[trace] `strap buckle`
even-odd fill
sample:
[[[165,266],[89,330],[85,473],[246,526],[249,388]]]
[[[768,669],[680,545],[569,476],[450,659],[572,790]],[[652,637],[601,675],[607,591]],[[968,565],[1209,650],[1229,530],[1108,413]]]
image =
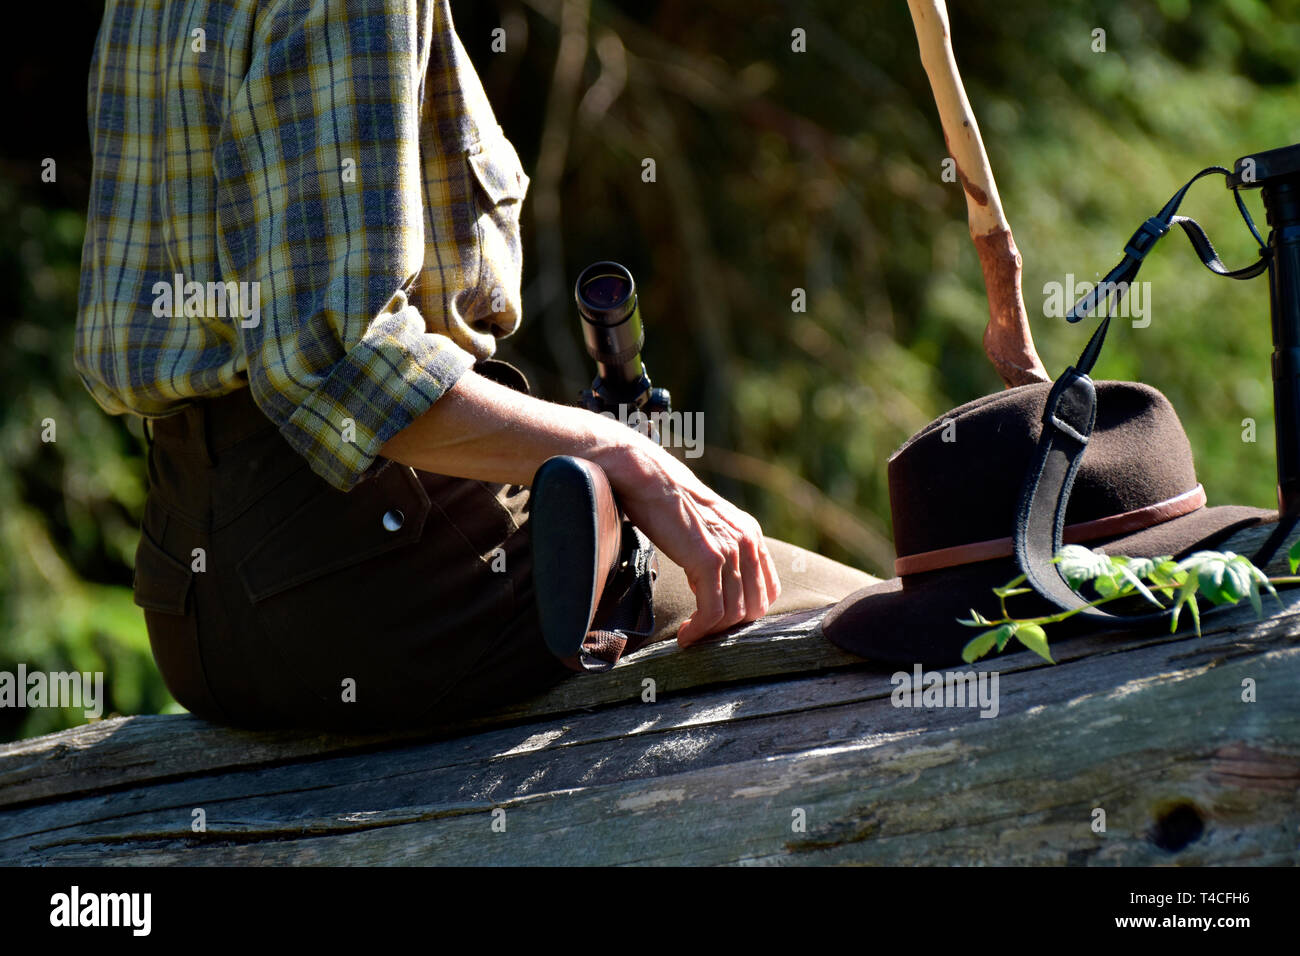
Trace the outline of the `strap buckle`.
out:
[[[1088,375],[1071,366],[1054,382],[1045,403],[1042,420],[1045,427],[1052,427],[1081,446],[1088,443],[1095,418],[1095,387]]]
[[[1151,217],[1144,222],[1133,235],[1125,246],[1123,251],[1126,256],[1138,261],[1143,260],[1147,254],[1159,239],[1169,232],[1170,225],[1155,217]]]

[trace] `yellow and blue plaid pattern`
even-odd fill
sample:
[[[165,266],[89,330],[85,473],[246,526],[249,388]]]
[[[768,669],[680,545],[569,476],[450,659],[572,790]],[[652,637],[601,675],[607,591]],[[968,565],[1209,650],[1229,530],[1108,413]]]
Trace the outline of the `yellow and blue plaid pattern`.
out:
[[[156,417],[176,412],[193,400],[250,386],[255,401],[318,475],[345,491],[387,463],[375,457],[381,445],[431,406],[475,360],[489,357],[519,323],[521,265],[518,216],[528,183],[517,155],[500,128],[442,0],[108,0],[90,70],[89,115],[94,167],[82,265],[75,362],[85,386],[107,412]]]

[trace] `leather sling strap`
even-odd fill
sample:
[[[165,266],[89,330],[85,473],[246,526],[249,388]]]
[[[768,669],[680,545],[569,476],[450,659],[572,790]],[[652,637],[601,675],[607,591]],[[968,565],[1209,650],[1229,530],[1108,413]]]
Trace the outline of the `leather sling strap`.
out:
[[[1043,430],[1023,483],[1014,522],[1014,554],[1029,587],[1063,610],[1078,610],[1077,617],[1109,624],[1137,625],[1169,619],[1171,610],[1137,614],[1115,614],[1099,608],[1088,608],[1088,602],[1071,588],[1052,561],[1063,542],[1067,505],[1096,420],[1096,389],[1089,375],[1098,359],[1115,308],[1111,307],[1083,350],[1077,364],[1068,368],[1050,389],[1043,415]],[[1199,224],[1192,219],[1174,215],[1190,185],[1212,172],[1228,176],[1231,171],[1217,166],[1202,170],[1177,192],[1156,216],[1147,220],[1129,240],[1120,263],[1069,311],[1066,319],[1075,323],[1090,314],[1113,293],[1117,307],[1149,251],[1174,222],[1183,228],[1202,263],[1214,273],[1233,279],[1249,279],[1268,269],[1270,251],[1260,237],[1235,187],[1237,206],[1260,247],[1260,260],[1244,268],[1230,271],[1222,263]]]

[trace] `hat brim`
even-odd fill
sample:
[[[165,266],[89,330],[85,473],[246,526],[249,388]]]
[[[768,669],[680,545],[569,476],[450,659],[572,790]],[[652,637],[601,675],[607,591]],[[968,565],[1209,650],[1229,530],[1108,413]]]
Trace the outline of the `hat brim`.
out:
[[[974,609],[989,618],[999,618],[998,601],[991,589],[1003,586],[1020,573],[1014,559],[1009,557],[891,579],[859,590],[845,598],[822,619],[822,630],[829,641],[857,656],[889,663],[919,664],[928,668],[960,664],[963,647],[980,632],[957,623]],[[1137,532],[1087,544],[1111,554],[1144,557],[1171,555],[1181,558],[1197,550],[1209,549],[1240,529],[1279,519],[1276,511],[1229,505],[1202,509]],[[1034,593],[1009,598],[1008,611],[1020,618],[1049,614],[1058,610]],[[1097,628],[1082,621],[1067,621],[1054,627],[1055,636],[1068,636]]]

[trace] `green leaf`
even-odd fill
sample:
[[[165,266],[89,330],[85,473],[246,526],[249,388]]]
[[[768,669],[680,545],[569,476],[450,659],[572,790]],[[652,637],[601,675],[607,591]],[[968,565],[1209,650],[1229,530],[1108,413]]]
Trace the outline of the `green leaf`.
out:
[[[974,638],[966,644],[962,652],[962,658],[964,662],[971,663],[986,655],[994,645],[997,639],[998,631],[989,631]]]
[[[1000,598],[1006,598],[1018,595],[1032,592],[1032,588],[1017,587],[994,588],[994,594]]]
[[[1227,553],[1211,551],[1201,551],[1195,553],[1182,561],[1179,567],[1189,572],[1189,578],[1180,591],[1180,600],[1191,582],[1195,581],[1198,592],[1213,604],[1227,603],[1231,600],[1226,589],[1231,587],[1231,583],[1225,586],[1224,579],[1230,558]]]
[[[1198,591],[1202,595],[1215,604],[1235,602],[1235,599],[1231,597],[1224,579],[1227,568],[1226,562],[1216,560],[1203,563],[1197,569]]]
[[[1163,589],[1175,588],[1181,586],[1187,577],[1187,571],[1180,568],[1180,564],[1171,557],[1166,556],[1155,559],[1155,567],[1149,574],[1145,575],[1154,585]]]
[[[1264,617],[1264,609],[1255,597],[1262,597],[1257,589],[1263,588],[1277,598],[1278,606],[1282,608],[1282,596],[1278,593],[1278,589],[1273,587],[1273,581],[1269,581],[1269,576],[1259,569],[1251,559],[1239,556],[1239,561],[1251,570],[1251,576],[1252,592],[1251,603],[1260,617]]]
[[[1179,562],[1178,568],[1195,574],[1203,563],[1226,560],[1225,553],[1213,551],[1198,551]]]
[[[1216,605],[1237,603],[1244,597],[1249,597],[1253,605],[1258,599],[1258,582],[1262,574],[1246,557],[1230,552],[1198,552],[1184,562],[1196,571],[1199,592]]]
[[[1157,566],[1157,559],[1137,557],[1139,558],[1126,558],[1122,566],[1139,579],[1149,578]],[[1116,558],[1112,556],[1112,561],[1115,562]]]
[[[1155,567],[1147,576],[1156,590],[1166,598],[1172,598],[1177,588],[1181,587],[1187,577],[1188,572],[1179,568],[1179,563],[1171,557],[1166,556],[1155,559]]]
[[[1228,564],[1223,577],[1224,585],[1224,592],[1230,599],[1233,604],[1257,589],[1248,565],[1233,561]]]
[[[1045,632],[1041,626],[1034,624],[1024,624],[1015,629],[1015,636],[1020,642],[1050,663],[1056,663],[1051,656]]]
[[[1263,572],[1259,572],[1262,578],[1260,585],[1270,593],[1277,601],[1280,607],[1285,607],[1279,595],[1271,582]]]
[[[1263,617],[1263,610],[1260,590],[1261,586],[1269,590],[1278,601],[1281,607],[1282,602],[1275,589],[1265,573],[1261,570],[1249,559],[1243,556],[1238,556],[1232,560],[1234,564],[1244,569],[1249,578],[1249,586],[1248,597],[1258,617]]]
[[[1295,574],[1300,565],[1300,538],[1291,547],[1288,552],[1289,565],[1291,574]]]
[[[1115,570],[1110,558],[1103,554],[1092,551],[1080,545],[1066,545],[1058,551],[1053,561],[1059,565],[1060,571],[1072,588],[1077,588],[1080,584],[1104,575],[1112,575]]]
[[[1093,585],[1099,596],[1105,599],[1110,599],[1115,597],[1120,593],[1122,589],[1118,579],[1118,574],[1100,575],[1093,579]]]
[[[1003,651],[1010,638],[1021,628],[1028,625],[1023,625],[1007,624],[999,628],[996,633],[997,637],[997,648],[999,652]]]
[[[993,623],[972,608],[970,611],[971,615],[971,619],[958,619],[958,623],[971,627],[990,627]]]
[[[1026,575],[1021,574],[1001,587],[993,589],[994,594],[1000,598],[1004,599],[1017,594],[1028,593],[1033,589],[1021,587],[1026,580]]]
[[[1165,607],[1160,602],[1141,580],[1132,565],[1119,567],[1120,572],[1127,580],[1132,588],[1137,590],[1140,593],[1151,603],[1161,608]]]
[[[1197,630],[1199,636],[1199,611],[1195,598],[1197,587],[1197,576],[1188,573],[1183,584],[1180,586],[1174,606],[1171,624],[1171,634],[1177,630],[1179,620],[1183,607],[1190,605],[1196,622]]]

